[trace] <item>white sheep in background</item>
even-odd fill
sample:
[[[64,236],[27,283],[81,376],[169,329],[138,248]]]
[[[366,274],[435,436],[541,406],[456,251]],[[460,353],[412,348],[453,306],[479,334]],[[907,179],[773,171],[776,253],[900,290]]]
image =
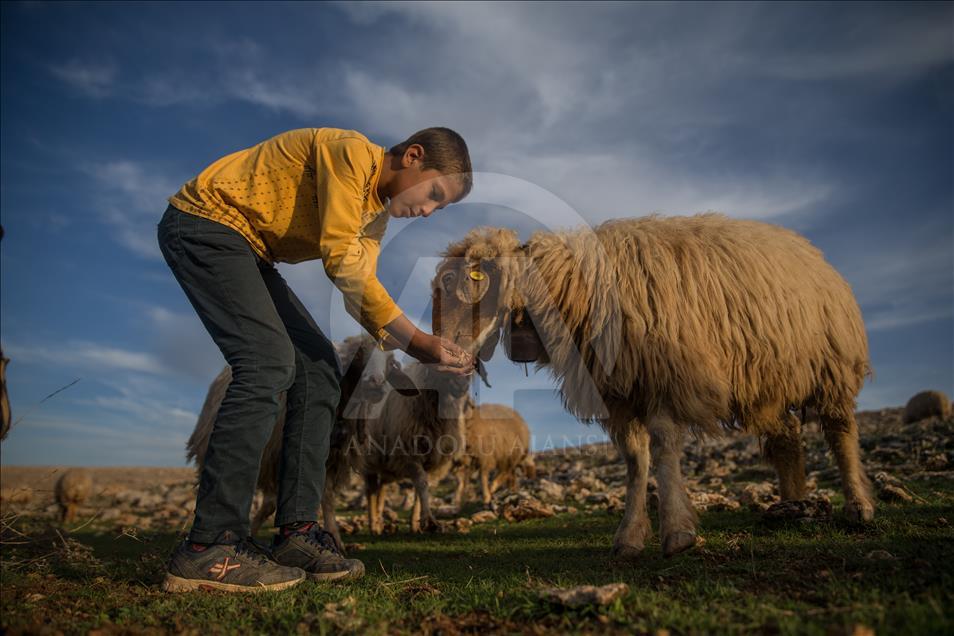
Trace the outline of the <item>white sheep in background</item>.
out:
[[[387,397],[379,417],[368,422],[368,450],[364,470],[370,530],[377,535],[383,531],[384,485],[409,478],[414,484],[415,498],[411,516],[411,531],[433,530],[439,527],[431,513],[428,486],[428,479],[438,480],[446,474],[463,450],[465,442],[464,422],[473,406],[468,394],[470,378],[439,371],[430,366],[415,362],[405,368],[406,374],[420,391],[417,397],[409,397],[394,393]]]
[[[619,219],[588,229],[563,232],[537,232],[522,246],[513,230],[480,227],[447,249],[433,281],[434,331],[489,358],[502,331],[510,358],[535,336],[544,349],[537,362],[556,378],[566,408],[583,421],[600,423],[617,446],[627,465],[626,509],[614,541],[614,553],[622,558],[640,554],[651,531],[645,500],[651,454],[659,483],[661,545],[668,556],[696,544],[696,516],[684,486],[679,464],[686,432],[717,433],[732,427],[764,436],[770,458],[780,476],[782,498],[799,499],[805,492],[804,462],[798,423],[789,410],[807,407],[815,409],[841,473],[847,516],[856,521],[871,520],[875,511],[869,483],[860,462],[854,400],[870,370],[866,335],[859,307],[848,284],[807,240],[792,231],[769,224],[708,214],[689,217]]]
[[[380,351],[371,336],[357,336],[346,339],[337,349],[343,365],[348,365],[340,382],[341,395],[335,427],[332,431],[329,455],[326,462],[326,478],[321,504],[323,527],[334,536],[339,549],[344,550],[334,512],[337,491],[345,485],[352,471],[362,475],[366,443],[366,419],[374,417],[377,407],[390,390],[389,384],[402,392],[413,395],[417,393],[391,353]],[[279,404],[279,415],[263,453],[257,485],[264,495],[263,501],[251,523],[251,533],[256,534],[264,521],[275,512],[277,505],[278,473],[285,416],[285,394],[281,393]],[[231,370],[226,366],[211,385],[195,428],[187,443],[187,460],[195,460],[200,474],[217,413],[231,380]]]

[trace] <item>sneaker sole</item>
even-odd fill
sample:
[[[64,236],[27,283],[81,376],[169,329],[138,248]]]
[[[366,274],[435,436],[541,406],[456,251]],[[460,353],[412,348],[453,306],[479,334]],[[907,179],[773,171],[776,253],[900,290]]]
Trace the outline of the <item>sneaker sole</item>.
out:
[[[162,590],[168,592],[185,592],[207,590],[215,590],[238,593],[278,591],[290,588],[304,581],[305,577],[288,581],[270,584],[260,584],[252,586],[230,584],[206,580],[180,578],[171,574],[167,574],[161,586]]]
[[[329,573],[307,573],[307,579],[318,582],[324,582],[335,581],[350,578],[359,578],[362,574],[355,573],[345,570],[345,571]]]

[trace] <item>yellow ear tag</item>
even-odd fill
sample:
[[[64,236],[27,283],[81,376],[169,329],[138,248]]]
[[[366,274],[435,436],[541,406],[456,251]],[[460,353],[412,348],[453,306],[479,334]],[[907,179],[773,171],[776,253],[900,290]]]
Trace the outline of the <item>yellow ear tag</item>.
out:
[[[482,272],[477,270],[474,270],[469,273],[470,279],[477,281],[481,281],[485,279],[486,275]]]

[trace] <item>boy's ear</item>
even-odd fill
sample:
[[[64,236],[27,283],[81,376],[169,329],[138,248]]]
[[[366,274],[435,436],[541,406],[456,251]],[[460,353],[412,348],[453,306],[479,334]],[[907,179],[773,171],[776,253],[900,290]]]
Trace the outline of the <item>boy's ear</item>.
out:
[[[415,161],[419,162],[423,160],[425,153],[423,146],[419,144],[411,144],[405,151],[402,160],[402,166],[407,168],[414,164]]]

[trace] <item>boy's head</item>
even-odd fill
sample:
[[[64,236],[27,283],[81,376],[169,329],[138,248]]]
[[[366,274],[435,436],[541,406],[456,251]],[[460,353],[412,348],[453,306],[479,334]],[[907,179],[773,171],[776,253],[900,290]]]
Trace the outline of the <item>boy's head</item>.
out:
[[[381,194],[389,199],[388,210],[391,215],[397,217],[408,217],[427,216],[448,204],[460,201],[471,191],[473,181],[471,162],[466,144],[460,135],[448,128],[436,127],[422,130],[415,133],[405,141],[392,147],[389,151],[379,186],[382,190]]]

